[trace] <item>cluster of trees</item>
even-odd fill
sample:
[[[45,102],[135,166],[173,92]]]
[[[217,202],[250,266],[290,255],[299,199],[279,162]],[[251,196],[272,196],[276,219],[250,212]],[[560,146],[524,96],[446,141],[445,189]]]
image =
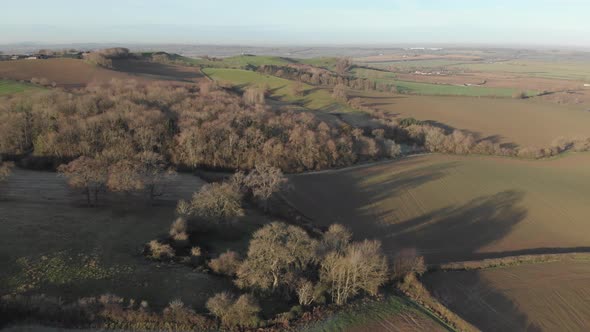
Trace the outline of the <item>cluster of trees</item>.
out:
[[[338,85],[342,85],[349,88],[357,90],[371,90],[384,89],[384,87],[377,85],[374,81],[363,78],[354,78],[343,74],[339,74],[324,70],[318,70],[314,68],[291,66],[269,65],[263,65],[257,68],[258,71],[265,74],[305,83],[312,85],[329,86],[333,87]]]
[[[377,295],[381,286],[390,281],[402,278],[409,273],[423,273],[425,269],[424,260],[414,251],[401,251],[390,263],[381,250],[381,242],[367,240],[359,242],[352,242],[352,233],[342,225],[332,225],[326,232],[310,234],[301,227],[280,222],[272,222],[253,232],[247,252],[228,251],[204,261],[205,256],[201,249],[186,240],[201,238],[214,228],[232,226],[244,213],[244,201],[246,197],[266,207],[268,200],[287,187],[287,181],[279,169],[262,163],[248,173],[238,172],[226,181],[203,186],[193,197],[191,201],[179,201],[177,208],[178,219],[171,225],[169,240],[163,242],[154,240],[148,244],[148,255],[155,259],[186,261],[174,255],[188,252],[182,247],[189,247],[191,258],[199,258],[200,265],[205,262],[212,272],[232,278],[235,285],[245,293],[238,297],[226,292],[218,293],[208,301],[207,306],[212,313],[219,318],[222,324],[229,327],[258,327],[260,308],[255,297],[271,297],[290,302],[299,307],[321,306],[327,304],[343,305],[360,295]],[[198,232],[201,236],[192,236]]]
[[[211,261],[210,265],[215,272],[225,274],[233,278],[236,285],[243,290],[259,296],[273,296],[289,301],[295,300],[301,307],[318,306],[329,304],[343,305],[360,295],[376,296],[379,292],[379,288],[390,281],[401,279],[408,274],[425,272],[424,260],[413,251],[403,251],[390,262],[382,252],[380,242],[372,240],[353,242],[351,233],[342,225],[334,224],[319,238],[313,238],[302,228],[280,222],[274,222],[263,227],[254,233],[250,242],[248,251],[243,259],[239,259],[239,254],[230,251]],[[227,324],[231,325],[230,321],[216,310],[220,298],[227,298],[228,294],[220,293],[213,297],[208,305],[211,311]]]
[[[165,162],[184,167],[205,167],[231,169],[252,169],[256,163],[264,162],[288,172],[296,172],[346,166],[361,160],[375,159],[390,156],[386,146],[392,143],[370,137],[362,131],[343,124],[326,123],[309,111],[276,111],[261,105],[249,105],[242,96],[220,89],[210,88],[180,87],[157,83],[142,85],[132,81],[114,81],[109,84],[93,86],[71,93],[56,90],[33,97],[17,97],[0,105],[0,155],[28,156],[52,161],[57,164],[73,160],[82,156],[95,159],[104,158],[114,163],[126,160],[142,160],[146,153],[155,154]]]
[[[58,168],[58,172],[67,178],[68,184],[74,188],[82,189],[86,196],[88,205],[92,205],[98,202],[99,193],[106,191],[121,192],[146,191],[150,200],[161,195],[160,186],[175,174],[174,170],[167,168],[162,156],[156,153],[146,151],[133,155],[112,157],[107,154],[103,154],[93,157],[82,156],[67,164],[63,164]]]
[[[115,48],[109,48],[96,51],[84,54],[85,61],[91,64],[99,66],[106,68],[113,68],[112,59],[124,59],[130,57],[130,51],[126,48],[117,47]]]

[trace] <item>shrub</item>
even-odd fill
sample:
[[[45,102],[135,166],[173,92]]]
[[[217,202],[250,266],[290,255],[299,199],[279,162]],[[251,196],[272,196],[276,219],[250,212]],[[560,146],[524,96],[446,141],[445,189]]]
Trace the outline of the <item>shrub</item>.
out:
[[[397,280],[401,280],[408,274],[412,273],[416,273],[420,275],[426,272],[426,267],[423,256],[419,256],[415,248],[410,249],[404,249],[395,254],[392,264],[392,278]]]
[[[226,292],[222,292],[215,295],[207,301],[206,306],[209,311],[220,319],[223,325],[230,327],[240,327],[245,328],[258,326],[260,322],[258,315],[260,313],[261,309],[254,297],[248,294],[241,295],[236,301],[233,296]]]
[[[242,193],[235,187],[228,183],[212,183],[204,186],[196,193],[194,194],[190,204],[190,215],[195,217],[207,223],[199,226],[205,227],[222,223],[235,221],[233,220],[244,215],[244,211],[241,206],[242,200]]]
[[[188,240],[187,228],[187,224],[186,219],[180,217],[175,220],[171,226],[170,232],[169,233],[172,238],[176,241],[184,241]]]
[[[211,260],[208,265],[214,272],[220,274],[229,276],[233,276],[237,273],[239,266],[240,268],[241,261],[238,254],[233,251],[228,251],[222,254],[217,258]]]
[[[190,252],[191,256],[195,257],[199,257],[202,256],[202,251],[200,247],[192,247]]]
[[[175,253],[173,248],[169,245],[167,244],[163,244],[156,240],[153,240],[148,243],[148,248],[150,252],[152,258],[157,259],[171,258],[175,257]]]

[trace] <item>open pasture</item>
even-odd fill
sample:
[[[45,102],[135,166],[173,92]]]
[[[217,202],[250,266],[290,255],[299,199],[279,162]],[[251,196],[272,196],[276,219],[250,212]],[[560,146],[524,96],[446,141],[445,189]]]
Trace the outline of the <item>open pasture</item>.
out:
[[[501,143],[541,147],[548,146],[556,139],[560,137],[572,138],[579,137],[585,137],[589,136],[590,116],[587,106],[581,105],[560,105],[535,99],[519,100],[513,99],[422,96],[408,96],[398,95],[394,96],[376,93],[364,93],[359,95],[365,105],[388,112],[393,116],[400,118],[410,117],[456,129],[465,130],[473,133],[482,138],[489,138]]]
[[[269,88],[273,97],[283,101],[299,104],[309,109],[329,112],[333,111],[344,112],[351,111],[350,107],[335,100],[332,96],[330,91],[325,89],[313,87],[306,84],[302,84],[305,91],[303,96],[295,96],[293,89],[294,81],[263,74],[251,71],[234,69],[206,68],[202,71],[214,80],[232,84],[242,88],[250,86],[265,87]]]
[[[414,247],[425,256],[428,263],[436,263],[507,255],[511,253],[529,253],[542,252],[548,248],[565,248],[590,247],[590,240],[587,235],[590,228],[587,217],[590,213],[587,198],[590,194],[590,154],[575,154],[547,161],[527,161],[504,158],[437,155],[416,156],[396,161],[341,170],[295,175],[290,178],[294,189],[285,195],[286,199],[303,214],[321,226],[339,223],[346,225],[358,239],[371,238],[380,239],[386,252],[393,254],[402,248]]]
[[[458,83],[450,84],[443,84],[407,81],[401,80],[396,73],[363,68],[356,68],[351,72],[356,76],[362,78],[367,78],[377,83],[387,84],[396,86],[399,92],[409,94],[424,95],[447,96],[493,97],[497,97],[510,98],[519,91],[518,89],[502,87],[472,86],[467,86]],[[526,91],[527,95],[532,96],[538,93],[535,91]]]
[[[142,253],[144,244],[162,235],[166,235],[173,220],[176,201],[181,198],[188,199],[204,182],[197,177],[187,174],[180,174],[167,183],[164,196],[160,197],[151,205],[147,198],[111,193],[100,195],[98,207],[86,207],[84,195],[67,187],[65,180],[54,173],[22,170],[17,169],[0,188],[0,260],[2,264],[0,271],[0,293],[41,294],[60,297],[65,301],[71,301],[79,298],[110,293],[129,299],[146,300],[152,308],[160,309],[177,297],[198,310],[202,310],[206,300],[216,292],[233,289],[232,283],[228,279],[196,271],[185,265],[149,261]],[[206,242],[205,250],[220,253],[229,248],[243,250],[247,243],[239,238],[228,238],[224,241]],[[266,220],[262,215],[251,216],[247,215],[236,233],[245,232],[244,239],[249,237],[249,228],[256,228]]]
[[[13,81],[5,80],[0,80],[0,95],[7,95],[17,93],[33,91],[39,91],[43,89],[31,84],[22,83]]]
[[[590,290],[587,286],[590,282],[590,261],[578,260],[565,261],[537,264],[527,264],[513,267],[468,271],[436,272],[427,274],[423,281],[435,297],[453,311],[474,325],[485,331],[586,331],[590,323]]]

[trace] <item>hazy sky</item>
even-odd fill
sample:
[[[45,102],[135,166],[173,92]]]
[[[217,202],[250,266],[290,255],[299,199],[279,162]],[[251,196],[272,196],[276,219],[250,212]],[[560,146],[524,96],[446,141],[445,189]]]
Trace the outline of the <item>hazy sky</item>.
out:
[[[360,44],[437,43],[528,44],[590,46],[590,0],[328,0],[105,0],[91,1],[69,0],[2,0],[0,15],[0,43],[37,42],[48,43],[103,42],[139,43],[244,44]]]

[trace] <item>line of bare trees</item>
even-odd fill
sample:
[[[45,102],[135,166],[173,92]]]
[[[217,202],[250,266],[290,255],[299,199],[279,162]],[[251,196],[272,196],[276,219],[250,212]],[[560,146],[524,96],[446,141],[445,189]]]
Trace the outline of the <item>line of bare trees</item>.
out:
[[[478,139],[473,134],[459,130],[449,130],[425,123],[412,118],[397,119],[386,112],[365,106],[359,98],[347,100],[350,106],[365,112],[381,124],[381,128],[372,129],[372,137],[380,137],[412,146],[416,152],[423,151],[465,155],[470,154],[505,156],[532,159],[540,159],[554,156],[569,151],[579,152],[590,151],[590,137],[569,138],[561,137],[555,139],[550,145],[543,147],[518,147],[506,146],[488,139]]]

